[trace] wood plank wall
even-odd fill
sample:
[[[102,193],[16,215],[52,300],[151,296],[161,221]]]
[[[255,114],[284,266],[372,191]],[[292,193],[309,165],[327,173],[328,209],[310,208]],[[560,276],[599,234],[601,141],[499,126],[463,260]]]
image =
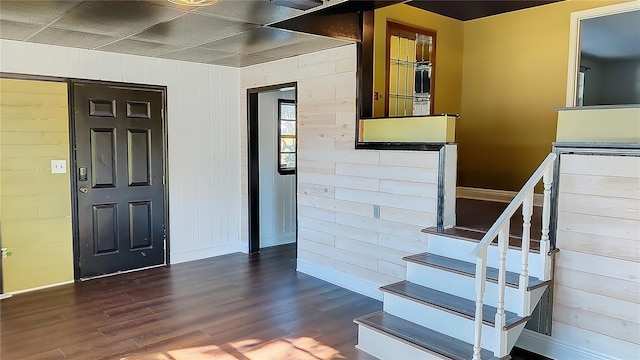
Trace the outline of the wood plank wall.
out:
[[[63,174],[51,174],[51,160],[64,160],[69,168],[69,133],[67,87],[66,83],[5,79],[0,79],[0,215],[2,243],[13,255],[2,260],[4,292],[18,291],[73,280],[73,267],[70,180],[69,170]]]
[[[246,89],[289,82],[298,82],[299,145],[298,178],[298,265],[307,264],[321,271],[313,274],[345,286],[360,281],[371,285],[371,296],[376,296],[377,286],[405,278],[405,264],[401,257],[426,250],[426,235],[419,233],[422,227],[436,225],[438,152],[354,150],[356,119],[356,45],[351,45],[301,56],[243,68],[241,74],[243,120],[242,143],[246,143]],[[242,185],[243,191],[242,238],[247,240],[247,150],[245,145],[242,150]],[[374,205],[380,205],[380,219],[374,218]],[[366,293],[366,289],[354,288]]]
[[[247,251],[246,246],[240,242],[240,149],[239,101],[240,83],[239,69],[180,61],[7,40],[0,40],[0,72],[62,77],[167,86],[169,186],[169,206],[171,249],[171,259],[173,263],[198,259],[241,250]]]
[[[561,251],[557,255],[553,312],[553,338],[578,346],[625,359],[638,358],[640,351],[640,157],[625,156],[569,155],[561,155],[559,189],[559,208],[557,246]]]

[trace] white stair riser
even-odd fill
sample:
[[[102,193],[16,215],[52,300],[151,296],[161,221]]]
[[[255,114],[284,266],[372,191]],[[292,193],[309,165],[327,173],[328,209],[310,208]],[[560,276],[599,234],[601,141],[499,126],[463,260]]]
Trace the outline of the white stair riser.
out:
[[[414,283],[474,301],[476,300],[475,287],[475,278],[428,266],[407,262],[407,280]],[[505,296],[505,309],[512,312],[520,313],[523,305],[519,290],[510,287],[506,287]],[[497,307],[498,291],[498,285],[487,281],[484,298],[484,303],[492,306]],[[526,296],[530,296],[529,291]]]
[[[423,359],[427,360],[438,359],[444,359],[444,357],[440,357],[430,353],[421,350],[404,342],[387,335],[371,329],[362,325],[358,325],[358,341],[357,348],[370,354],[380,359],[408,360]]]
[[[475,263],[477,259],[471,254],[478,243],[455,238],[433,234],[429,234],[427,251],[430,253],[460,260]],[[506,267],[509,272],[521,273],[522,261],[521,257],[522,252],[514,249],[509,249],[507,252]],[[541,279],[543,269],[541,261],[542,257],[539,253],[529,253],[528,267],[529,275]],[[499,259],[497,246],[488,246],[487,261],[489,267],[499,268]]]
[[[475,328],[474,321],[464,317],[426,305],[389,293],[384,293],[384,300],[383,305],[384,311],[396,316],[455,338],[466,342],[472,344],[474,343],[474,334]],[[496,345],[496,331],[494,327],[483,324],[482,335],[482,347],[491,351],[495,351]]]

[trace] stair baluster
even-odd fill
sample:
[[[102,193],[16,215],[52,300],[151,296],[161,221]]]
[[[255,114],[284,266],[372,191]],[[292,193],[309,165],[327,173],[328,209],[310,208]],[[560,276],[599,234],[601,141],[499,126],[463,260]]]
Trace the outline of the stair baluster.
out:
[[[483,317],[483,302],[486,284],[487,256],[487,249],[485,248],[481,252],[477,254],[476,267],[475,289],[476,293],[475,327],[475,333],[473,349],[473,356],[472,360],[481,360],[481,352],[482,348],[481,344]]]
[[[495,329],[498,341],[497,356],[502,357],[508,355],[506,332],[503,331],[506,323],[505,314],[505,302],[506,280],[506,257],[509,241],[510,222],[506,222],[499,232],[498,237],[499,272],[498,277],[498,290],[497,311],[495,317]]]
[[[522,242],[522,250],[521,252],[522,264],[519,282],[519,289],[522,299],[523,304],[521,312],[517,315],[524,316],[531,315],[531,307],[529,302],[530,298],[526,295],[529,284],[529,276],[528,267],[530,248],[531,219],[533,212],[533,200],[534,194],[531,190],[526,196],[524,200],[522,209],[523,217]]]

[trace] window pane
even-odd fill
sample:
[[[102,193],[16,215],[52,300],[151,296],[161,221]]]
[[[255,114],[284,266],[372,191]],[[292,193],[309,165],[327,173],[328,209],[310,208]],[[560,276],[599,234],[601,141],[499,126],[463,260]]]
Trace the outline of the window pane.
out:
[[[287,103],[281,103],[280,106],[280,116],[282,120],[296,120],[296,109],[295,104]]]
[[[281,143],[280,148],[282,152],[295,152],[296,150],[295,138],[281,138],[280,143]]]
[[[295,121],[281,121],[280,125],[281,127],[281,135],[288,135],[295,136],[296,132],[296,125]]]
[[[281,168],[291,168],[291,169],[295,168],[296,153],[284,153],[280,155],[280,162]]]

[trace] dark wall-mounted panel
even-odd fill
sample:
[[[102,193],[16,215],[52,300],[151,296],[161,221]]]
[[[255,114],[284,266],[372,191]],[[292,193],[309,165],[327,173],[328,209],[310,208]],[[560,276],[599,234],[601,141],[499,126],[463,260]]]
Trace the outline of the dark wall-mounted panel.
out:
[[[130,237],[130,249],[133,250],[147,248],[152,248],[152,240],[151,201],[139,201],[129,203],[129,215]]]
[[[508,12],[561,1],[562,0],[492,0],[488,1],[468,0],[442,1],[444,0],[413,0],[406,3],[408,5],[445,16],[464,21]]]
[[[95,255],[113,253],[118,251],[118,242],[117,231],[118,227],[117,220],[117,204],[101,204],[93,206],[93,227],[94,249]]]
[[[151,159],[150,157],[151,153],[151,130],[147,129],[127,129],[127,144],[128,180],[130,186],[147,186],[151,185],[151,167],[150,169]]]
[[[115,133],[115,129],[93,128],[90,131],[91,170],[92,186],[96,188],[116,187],[116,174]]]

